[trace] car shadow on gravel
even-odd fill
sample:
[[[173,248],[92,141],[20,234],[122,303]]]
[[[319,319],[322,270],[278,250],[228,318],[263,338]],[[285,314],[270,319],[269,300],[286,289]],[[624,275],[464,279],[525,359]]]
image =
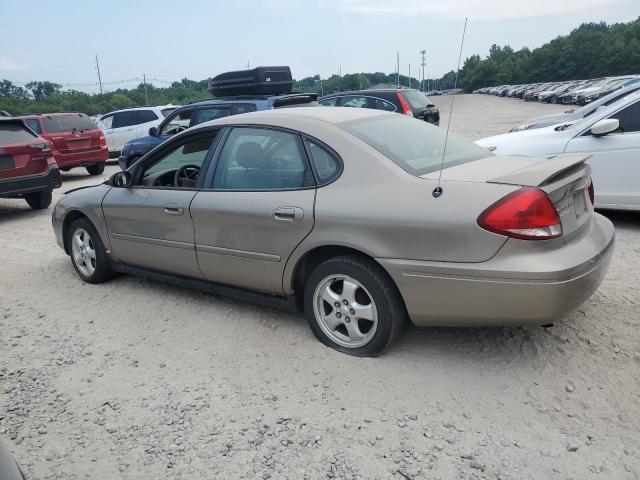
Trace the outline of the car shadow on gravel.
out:
[[[51,213],[50,209],[36,210],[31,209],[23,199],[0,199],[0,226],[6,222],[8,222],[23,219],[32,218],[41,215],[50,215]]]
[[[609,211],[599,211],[597,212],[605,216],[614,223],[614,227],[619,228],[640,229],[640,212],[620,211],[615,211],[611,210]]]

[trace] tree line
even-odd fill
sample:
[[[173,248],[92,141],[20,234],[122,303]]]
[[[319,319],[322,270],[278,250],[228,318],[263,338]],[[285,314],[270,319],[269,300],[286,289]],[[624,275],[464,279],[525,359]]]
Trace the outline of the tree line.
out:
[[[509,46],[492,46],[487,57],[483,59],[477,54],[467,58],[460,72],[460,85],[468,92],[482,87],[499,85],[586,79],[629,74],[640,74],[640,17],[632,22],[608,25],[604,22],[582,24],[568,35],[558,37],[538,48],[532,50],[525,48],[515,51]]]
[[[516,51],[509,46],[492,46],[486,59],[474,54],[466,59],[459,73],[458,85],[468,92],[484,86],[582,79],[628,74],[640,74],[640,17],[632,22],[609,25],[603,22],[582,24],[568,35],[558,37],[538,48],[531,50],[526,47]],[[121,89],[101,94],[89,94],[75,90],[65,90],[62,85],[48,81],[32,81],[21,86],[5,79],[0,82],[0,110],[5,110],[14,115],[66,111],[76,111],[94,115],[125,108],[150,104],[154,105],[173,104],[177,105],[200,99],[213,98],[207,91],[208,80],[194,81],[185,78],[166,87],[158,87],[151,84],[140,84],[134,89]],[[324,95],[340,91],[365,89],[378,85],[396,85],[398,80],[396,73],[375,72],[331,76],[323,80],[319,75],[302,78],[294,83],[293,92],[312,92]],[[440,88],[454,88],[456,75],[453,70],[436,80]],[[420,82],[417,78],[399,75],[400,86],[420,88]]]

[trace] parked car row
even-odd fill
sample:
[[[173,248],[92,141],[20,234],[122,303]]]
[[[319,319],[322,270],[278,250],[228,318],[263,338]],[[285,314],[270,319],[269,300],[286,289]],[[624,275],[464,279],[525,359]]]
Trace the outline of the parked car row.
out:
[[[628,92],[611,102],[607,101],[593,109],[584,107],[563,117],[554,117],[532,121],[524,126],[535,125],[535,128],[523,128],[513,132],[482,139],[476,143],[502,155],[526,155],[551,158],[553,162],[555,156],[573,153],[590,156],[586,162],[590,165],[595,186],[595,207],[605,209],[630,210],[640,211],[640,161],[640,89],[635,87],[627,87]],[[551,121],[551,126],[541,126]]]
[[[622,76],[601,78],[596,79],[538,83],[517,85],[502,85],[477,89],[473,93],[494,95],[504,97],[520,98],[526,101],[537,101],[549,103],[586,105],[619,89],[640,83],[640,75],[626,75]]]

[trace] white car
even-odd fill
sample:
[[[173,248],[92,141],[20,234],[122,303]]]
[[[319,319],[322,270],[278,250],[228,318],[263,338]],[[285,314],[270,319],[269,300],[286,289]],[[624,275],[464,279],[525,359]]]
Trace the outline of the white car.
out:
[[[101,116],[97,123],[104,133],[109,151],[112,156],[119,154],[123,146],[130,141],[148,135],[150,127],[157,127],[166,116],[178,106],[167,105],[165,106],[132,108],[111,112]]]
[[[550,157],[566,153],[586,153],[591,155],[588,161],[592,169],[592,177],[595,188],[595,208],[640,211],[640,91],[626,97],[608,106],[596,110],[590,115],[572,124],[567,123],[543,128],[519,131],[490,137],[475,142],[501,155],[525,155]]]

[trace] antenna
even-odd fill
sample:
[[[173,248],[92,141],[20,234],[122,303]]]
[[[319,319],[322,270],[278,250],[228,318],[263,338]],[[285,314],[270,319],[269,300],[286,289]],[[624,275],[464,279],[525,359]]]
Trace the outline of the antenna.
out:
[[[442,156],[440,172],[439,173],[438,182],[436,187],[433,191],[432,194],[434,198],[438,198],[443,195],[443,190],[441,186],[442,173],[443,169],[448,139],[453,108],[455,97],[455,92],[452,97],[449,116],[448,120],[446,133]],[[467,18],[465,18],[464,26],[459,56],[454,85],[454,90],[457,89],[457,84],[463,47],[467,24]]]

